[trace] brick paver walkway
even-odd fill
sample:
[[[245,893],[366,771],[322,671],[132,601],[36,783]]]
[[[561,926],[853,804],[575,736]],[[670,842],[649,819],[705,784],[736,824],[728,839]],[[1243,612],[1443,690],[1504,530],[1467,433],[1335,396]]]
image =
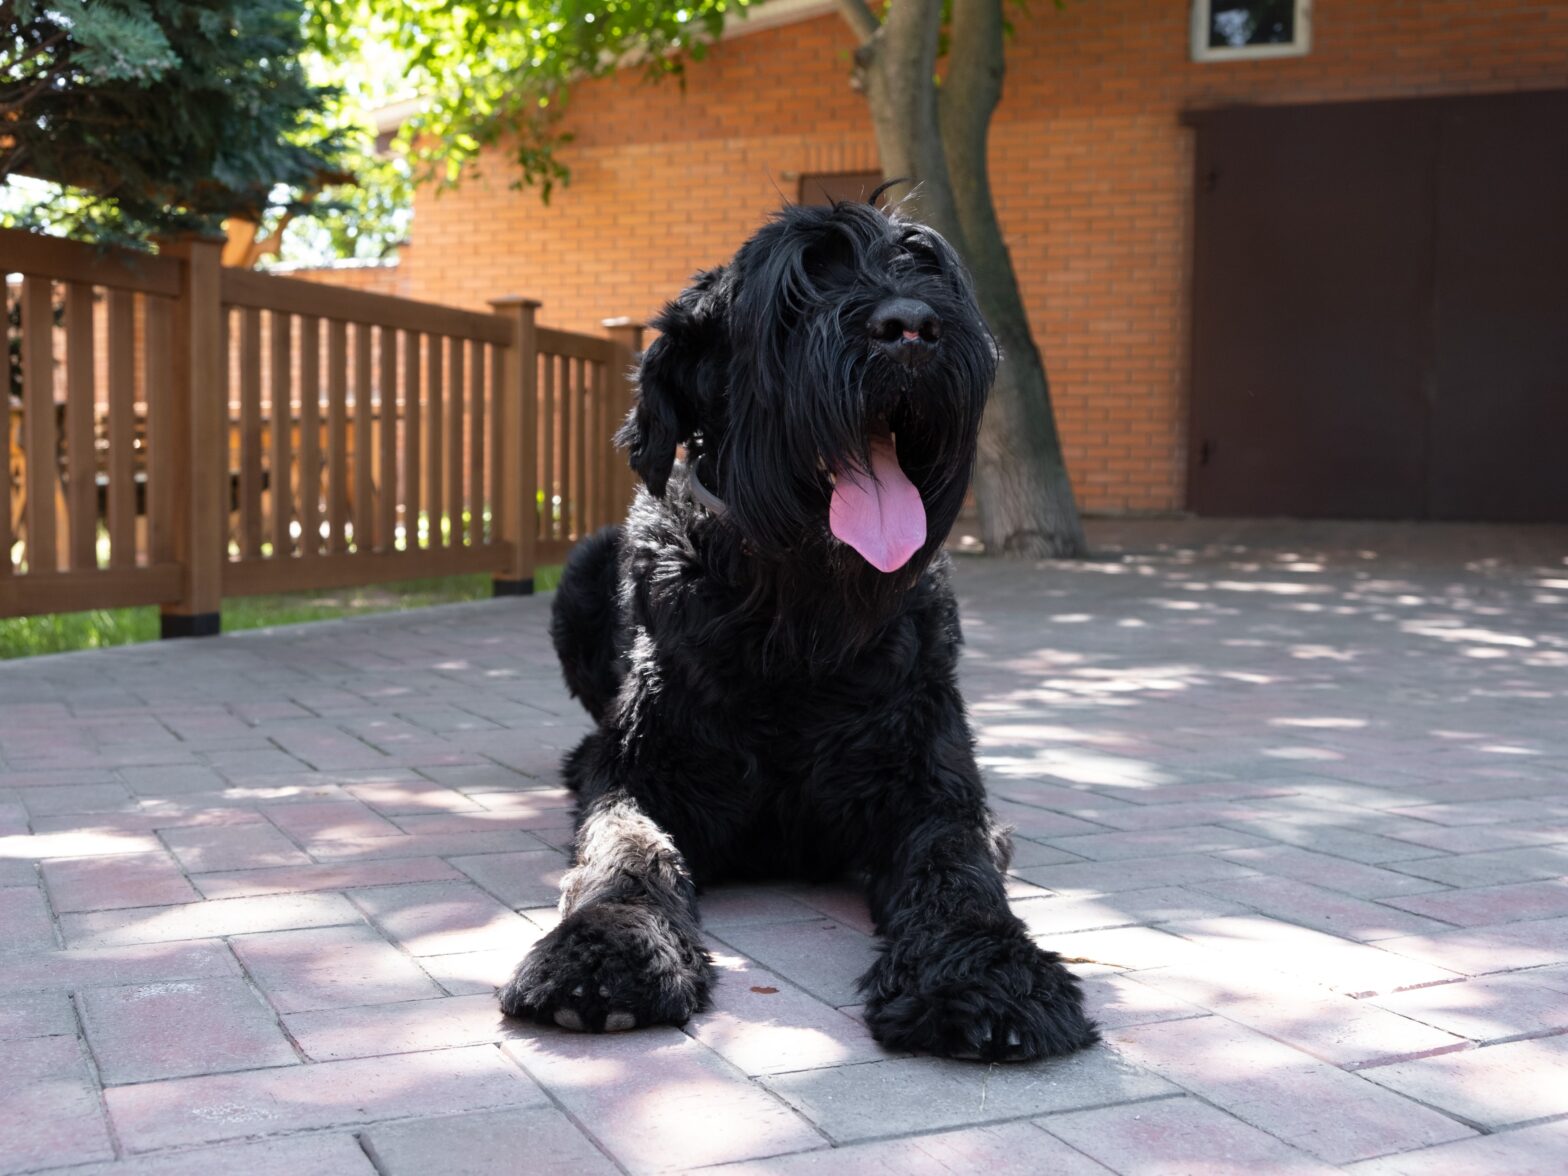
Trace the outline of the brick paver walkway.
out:
[[[712,892],[704,911],[723,978],[716,1009],[687,1026],[592,1038],[501,1022],[489,991],[549,922],[569,821],[554,765],[585,723],[563,694],[544,634],[545,598],[0,665],[0,1171],[331,1174],[655,1171],[718,1165],[741,1172],[1165,1173],[1169,1172],[1560,1173],[1568,1163],[1568,539],[1555,531],[1307,527],[1136,524],[1098,532],[1124,558],[1042,569],[964,561],[958,575],[969,637],[966,682],[997,807],[1017,826],[1016,907],[1048,944],[1075,958],[1106,1031],[1104,1047],[1054,1064],[990,1067],[884,1054],[861,1028],[853,979],[872,957],[864,906],[849,890],[783,885]]]

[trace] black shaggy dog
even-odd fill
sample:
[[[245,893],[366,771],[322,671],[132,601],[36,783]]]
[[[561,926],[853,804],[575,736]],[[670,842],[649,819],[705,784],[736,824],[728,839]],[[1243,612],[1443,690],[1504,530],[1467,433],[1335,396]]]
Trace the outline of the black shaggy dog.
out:
[[[551,624],[567,684],[599,725],[566,759],[564,775],[580,804],[575,866],[564,879],[560,924],[537,944],[499,995],[503,1011],[576,1030],[602,1031],[684,1021],[705,1007],[714,976],[699,931],[697,889],[710,881],[761,876],[863,877],[882,947],[862,982],[869,1028],[888,1047],[966,1058],[1020,1060],[1074,1051],[1098,1039],[1074,978],[1009,909],[1002,882],[1011,840],[989,813],[955,672],[961,635],[942,542],[958,514],[976,454],[977,430],[997,359],[962,262],[931,229],[865,204],[788,208],[665,309],[641,366],[639,402],[620,435],[644,483],[625,523],[581,543],[566,566]]]

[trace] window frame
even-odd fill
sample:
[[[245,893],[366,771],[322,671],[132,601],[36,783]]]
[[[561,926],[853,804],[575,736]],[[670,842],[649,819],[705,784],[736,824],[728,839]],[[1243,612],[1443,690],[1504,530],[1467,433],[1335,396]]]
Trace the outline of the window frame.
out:
[[[1210,46],[1208,41],[1212,20],[1213,0],[1192,0],[1190,22],[1190,59],[1197,64],[1303,56],[1312,52],[1312,0],[1295,0],[1294,24],[1295,38],[1292,42],[1243,46]]]

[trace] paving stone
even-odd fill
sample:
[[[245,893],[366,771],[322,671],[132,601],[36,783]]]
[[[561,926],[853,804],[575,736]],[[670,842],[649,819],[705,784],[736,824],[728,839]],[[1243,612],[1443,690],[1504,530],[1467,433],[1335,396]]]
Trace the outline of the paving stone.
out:
[[[1352,1074],[1326,1064],[1257,1033],[1215,1016],[1116,1030],[1106,1035],[1110,1046],[1131,1061],[1177,1083],[1234,1116],[1326,1162],[1340,1164],[1466,1137],[1473,1132],[1451,1119],[1413,1101],[1381,1091],[1364,1077],[1386,1071],[1367,1070]],[[1439,1057],[1410,1065],[1422,1065],[1444,1060]],[[1451,1053],[1443,1058],[1469,1056]]]
[[[1275,842],[1371,865],[1378,865],[1411,859],[1432,857],[1434,847],[1335,823],[1296,823],[1276,821],[1248,821],[1242,827],[1251,833]],[[1366,823],[1359,818],[1354,822],[1360,826]],[[1343,822],[1344,814],[1336,818]],[[1418,825],[1415,821],[1404,825]]]
[[[165,843],[187,871],[193,873],[310,864],[311,859],[278,830],[266,826],[246,825],[235,827],[178,828],[163,830],[160,835]]]
[[[540,849],[514,853],[503,853],[451,858],[450,863],[502,903],[513,908],[544,906],[559,901],[561,879],[568,867],[567,857],[554,849]]]
[[[29,831],[29,820],[27,808],[18,803],[0,802],[0,836],[8,837],[16,835],[26,835]],[[8,794],[0,792],[0,797]],[[14,791],[9,795],[17,795]]]
[[[1039,1126],[1117,1173],[1201,1173],[1205,1176],[1254,1176],[1258,1173],[1322,1176],[1336,1169],[1221,1111],[1188,1096],[1053,1115],[1039,1121]]]
[[[784,1104],[694,1040],[666,1026],[629,1033],[593,1035],[548,1031],[506,1043],[502,1046],[576,1121],[590,1124],[600,1144],[631,1173],[681,1170],[820,1147],[823,1139]]]
[[[1130,974],[1113,974],[1080,978],[1086,1009],[1102,1030],[1207,1015],[1208,1009],[1181,999],[1162,989],[1143,982]]]
[[[1256,916],[1239,916],[1170,924],[1166,929],[1218,954],[1236,959],[1241,965],[1285,972],[1357,998],[1452,979],[1459,973],[1399,956],[1378,946],[1356,943],[1333,935]]]
[[[522,1168],[532,1176],[614,1176],[618,1169],[569,1118],[553,1107],[530,1110],[507,1110],[373,1126],[363,1134],[365,1147],[382,1176],[425,1176],[438,1172],[445,1176],[489,1176]]]
[[[78,1027],[69,1001],[63,993],[28,993],[0,995],[0,1042],[4,1042],[64,1034],[75,1035]]]
[[[1553,823],[1530,822],[1523,823],[1458,826],[1439,826],[1420,823],[1402,833],[1404,839],[1424,847],[1428,851],[1421,856],[1429,856],[1435,851],[1459,854],[1477,853],[1510,848],[1547,845],[1568,842],[1568,822],[1558,821]]]
[[[874,936],[875,929],[865,894],[860,887],[834,883],[790,883],[783,887],[791,897],[809,908],[867,936]]]
[[[531,1035],[539,1030],[528,1023],[514,1021],[502,1015],[493,993],[464,996],[440,996],[397,1003],[323,1009],[286,1015],[287,1030],[312,1062],[425,1051],[497,1042]]]
[[[131,795],[123,785],[112,783],[62,785],[27,789],[22,795],[26,811],[33,816],[94,813],[123,809],[133,803]]]
[[[1568,845],[1549,845],[1496,850],[1479,853],[1453,854],[1393,864],[1390,868],[1420,878],[1455,887],[1477,887],[1561,877],[1568,872]]]
[[[82,1047],[76,1036],[49,1036],[7,1043],[4,1050],[6,1078],[0,1085],[0,1172],[19,1172],[112,1158],[114,1150]]]
[[[495,830],[483,832],[405,835],[397,837],[351,838],[311,843],[311,853],[317,860],[325,862],[346,862],[413,857],[448,857],[536,850],[545,844],[527,830]]]
[[[1365,899],[1373,899],[1428,891],[1438,888],[1424,879],[1428,876],[1411,877],[1407,867],[1423,863],[1397,863],[1388,867],[1369,866],[1342,858],[1289,846],[1275,846],[1241,850],[1221,851],[1217,857],[1275,877],[1293,879]]]
[[[358,800],[342,800],[304,803],[266,805],[263,811],[270,821],[290,837],[303,843],[319,841],[397,836],[403,831]]]
[[[1199,883],[1193,889],[1232,901],[1257,912],[1295,924],[1318,929],[1345,938],[1363,942],[1447,929],[1442,921],[1409,914],[1296,879],[1265,876],[1253,878]]]
[[[536,940],[512,948],[424,957],[417,961],[420,967],[450,995],[492,994],[513,975],[518,965]],[[544,929],[535,926],[533,934],[542,937]]]
[[[504,1107],[529,1108],[545,1105],[546,1097],[520,1070],[504,1061],[490,1046],[298,1066],[231,1074],[174,1079],[110,1088],[104,1096],[122,1146],[132,1153],[241,1138],[422,1116],[435,1116]]]
[[[178,906],[165,906],[63,915],[61,921],[67,945],[74,948],[105,947],[244,934],[298,927],[323,926],[362,922],[362,915],[344,897],[334,894],[294,894],[261,897],[212,900]]]
[[[1539,969],[1472,979],[1370,998],[1370,1002],[1406,1017],[1479,1042],[1493,1042],[1509,1038],[1568,1030],[1568,970]]]
[[[515,790],[532,790],[547,786],[539,780],[494,763],[482,763],[477,765],[438,766],[422,769],[421,773],[445,788],[455,789],[463,793],[490,793]]]
[[[1051,936],[1070,932],[1131,925],[1155,924],[1247,913],[1248,907],[1191,889],[1176,887],[1163,887],[1095,897],[1051,897],[1026,899],[1012,902],[1012,908],[1035,936]]]
[[[789,982],[719,945],[711,945],[718,977],[710,1010],[695,1017],[684,1027],[686,1032],[749,1075],[803,1070],[885,1058],[892,1056],[874,1041],[860,1016],[846,1014],[794,987]]]
[[[384,816],[437,812],[480,811],[482,807],[457,790],[420,777],[411,776],[407,779],[371,781],[347,785],[346,791]]]
[[[213,978],[82,990],[78,995],[86,1035],[105,1085],[294,1064],[299,1060],[271,1012],[241,979]]]
[[[1511,1042],[1362,1071],[1366,1078],[1489,1130],[1568,1113],[1568,1084],[1562,1080],[1568,1069],[1568,1036],[1559,1035]]]
[[[1215,853],[1222,850],[1263,846],[1269,844],[1266,839],[1251,833],[1211,826],[1196,826],[1190,828],[1092,834],[1073,837],[1049,837],[1046,843],[1094,861],[1116,861],[1159,856],[1165,854]]]
[[[327,890],[344,890],[392,884],[462,879],[463,874],[439,858],[400,858],[339,865],[288,866],[266,869],[195,875],[190,880],[206,898],[230,898]]]
[[[210,1176],[218,1170],[251,1176],[377,1176],[376,1169],[352,1134],[316,1134],[249,1142],[242,1142],[131,1158],[111,1163],[70,1168],[69,1176]]]
[[[277,1010],[283,1013],[418,1000],[440,995],[438,989],[412,959],[388,943],[369,926],[359,924],[235,936],[230,945],[257,986]]]
[[[55,947],[56,943],[48,904],[43,891],[34,884],[23,887],[0,888],[0,953],[19,953],[34,952]]]
[[[708,1169],[717,1176],[839,1176],[842,1172],[861,1176],[948,1176],[956,1172],[983,1172],[991,1176],[1038,1176],[1046,1171],[1054,1176],[1104,1176],[1109,1170],[1034,1125],[1020,1122],[970,1128],[956,1131],[822,1149]]]
[[[202,896],[194,889],[176,862],[166,853],[57,860],[42,863],[40,868],[54,910],[60,913],[176,904],[199,901]]]
[[[1376,997],[1358,1001],[1280,972],[1225,966],[1209,966],[1212,960],[1141,972],[1137,978],[1143,985],[1260,1032],[1329,1063],[1349,1070],[1471,1047],[1468,1040],[1433,1024],[1389,1011]]]
[[[1568,1120],[1559,1120],[1551,1123],[1521,1128],[1369,1161],[1351,1167],[1347,1170],[1357,1176],[1561,1176],[1568,1151]]]
[[[803,922],[760,926],[730,926],[713,933],[726,946],[762,965],[834,1007],[859,1002],[858,979],[874,963],[876,946],[869,937],[831,919],[821,918]]]
[[[152,794],[163,795],[198,792],[220,791],[227,786],[227,781],[217,772],[209,767],[191,764],[150,767],[121,767],[117,773],[133,792],[142,795]]]
[[[1158,857],[1110,862],[1083,862],[1014,869],[1015,873],[1029,881],[1059,893],[1092,895],[1188,884],[1214,879],[1247,877],[1255,873],[1253,869],[1214,856],[1179,853]]]
[[[998,1066],[925,1058],[899,1059],[778,1075],[759,1079],[835,1141],[842,1142],[1032,1116],[1116,1102],[1125,1102],[1173,1093],[1175,1088],[1161,1077],[1126,1062],[1113,1051],[1099,1048],[1040,1063]]]
[[[1568,879],[1558,879],[1526,882],[1388,899],[1390,904],[1452,924],[1464,926],[1487,926],[1517,921],[1568,916]]]
[[[161,852],[164,847],[156,838],[149,835],[126,834],[111,830],[70,830],[56,831],[42,830],[29,835],[0,836],[0,861],[28,862],[62,858]],[[72,818],[59,818],[68,822]]]
[[[222,944],[201,942],[124,945],[104,948],[50,951],[30,954],[0,955],[0,991],[9,993],[33,990],[68,991],[81,987],[169,981],[239,974],[238,964]]]
[[[1416,960],[1433,963],[1453,972],[1472,976],[1568,962],[1568,917],[1520,922],[1492,927],[1447,932],[1425,936],[1401,937],[1379,941],[1378,948]]]
[[[414,956],[435,956],[479,951],[515,950],[519,957],[538,937],[527,921],[474,885],[456,883],[433,883],[371,888],[353,891],[353,899],[388,936]]]

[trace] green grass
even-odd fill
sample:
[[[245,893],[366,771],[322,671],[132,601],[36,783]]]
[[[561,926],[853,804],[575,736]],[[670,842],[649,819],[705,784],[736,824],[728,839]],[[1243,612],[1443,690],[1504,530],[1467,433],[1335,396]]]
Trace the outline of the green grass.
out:
[[[228,632],[394,611],[489,598],[492,592],[490,576],[479,574],[343,589],[227,599],[223,603],[222,630]],[[156,640],[160,629],[157,607],[89,611],[0,620],[0,660]],[[539,568],[535,574],[536,591],[552,591],[560,579],[560,566]]]

